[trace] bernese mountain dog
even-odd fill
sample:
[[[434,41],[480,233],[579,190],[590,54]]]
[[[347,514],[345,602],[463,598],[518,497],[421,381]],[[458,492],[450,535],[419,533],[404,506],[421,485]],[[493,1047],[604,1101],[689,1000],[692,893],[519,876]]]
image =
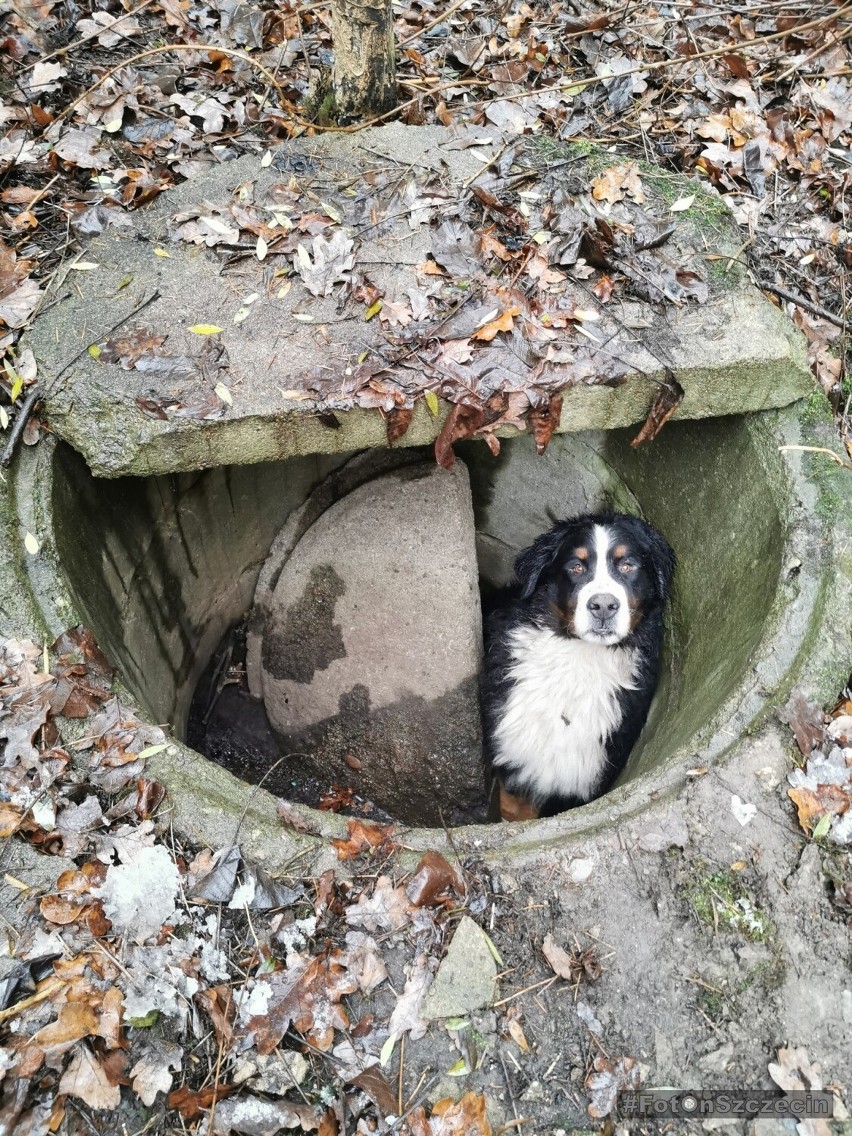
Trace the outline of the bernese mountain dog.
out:
[[[622,771],[645,722],[657,684],[663,631],[663,610],[675,568],[675,555],[665,539],[640,517],[603,512],[557,523],[516,556],[514,585],[493,596],[485,609],[482,699],[486,753],[500,787],[500,815],[509,820],[551,816],[606,794]]]

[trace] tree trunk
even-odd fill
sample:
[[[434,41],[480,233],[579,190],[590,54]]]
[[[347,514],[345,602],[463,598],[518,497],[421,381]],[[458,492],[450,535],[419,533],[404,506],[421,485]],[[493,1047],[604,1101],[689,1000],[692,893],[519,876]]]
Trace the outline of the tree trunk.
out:
[[[342,124],[380,115],[396,106],[395,51],[393,32],[392,0],[332,0],[332,32],[334,55],[332,80],[337,122]]]

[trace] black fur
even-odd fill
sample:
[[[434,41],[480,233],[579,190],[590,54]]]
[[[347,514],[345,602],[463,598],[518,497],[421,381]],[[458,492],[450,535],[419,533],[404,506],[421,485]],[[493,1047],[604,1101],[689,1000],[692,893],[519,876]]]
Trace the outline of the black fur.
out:
[[[622,720],[605,742],[606,765],[589,799],[595,799],[608,791],[622,772],[646,720],[658,682],[663,630],[663,612],[675,569],[675,554],[662,536],[642,519],[622,514],[602,513],[560,522],[519,553],[515,561],[515,583],[489,598],[484,605],[484,660],[481,688],[485,749],[491,767],[509,793],[535,800],[537,787],[524,778],[523,770],[498,766],[493,737],[514,681],[511,676],[512,658],[509,637],[513,629],[526,625],[545,627],[558,634],[577,637],[567,613],[570,609],[570,587],[565,566],[576,546],[587,543],[595,524],[611,527],[614,545],[626,544],[637,564],[630,577],[630,587],[621,579],[631,598],[632,625],[628,635],[615,646],[603,646],[601,650],[633,649],[637,652],[636,689],[622,688],[618,697]],[[536,802],[539,816],[551,816],[587,802],[575,796],[541,795]]]

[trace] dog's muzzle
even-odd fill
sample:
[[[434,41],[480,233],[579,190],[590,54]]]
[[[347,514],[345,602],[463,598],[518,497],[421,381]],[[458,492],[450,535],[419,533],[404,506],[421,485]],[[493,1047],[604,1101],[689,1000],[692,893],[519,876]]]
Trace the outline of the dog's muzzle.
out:
[[[591,630],[598,632],[611,632],[614,628],[614,623],[620,609],[620,602],[614,595],[607,593],[598,593],[591,596],[587,602],[587,609],[591,618]]]

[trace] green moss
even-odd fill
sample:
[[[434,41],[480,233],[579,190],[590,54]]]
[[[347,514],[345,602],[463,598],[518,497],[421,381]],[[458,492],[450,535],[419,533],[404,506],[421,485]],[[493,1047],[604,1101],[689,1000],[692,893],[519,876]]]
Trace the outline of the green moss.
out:
[[[693,181],[687,181],[684,175],[666,170],[659,166],[640,159],[637,164],[641,170],[644,182],[651,187],[656,194],[669,204],[686,196],[694,194],[694,200],[691,206],[682,212],[681,216],[699,221],[724,223],[730,226],[732,219],[729,208],[717,194],[711,193]]]
[[[584,161],[589,174],[593,176],[608,166],[621,161],[630,160],[610,153],[593,143],[585,140],[567,143],[557,141],[545,135],[534,135],[527,144],[527,151],[530,156],[544,166],[561,161]]]
[[[819,424],[830,424],[834,421],[830,404],[821,390],[815,387],[812,394],[802,403],[801,420],[804,428],[813,427]]]
[[[707,925],[741,935],[753,942],[767,942],[772,936],[772,924],[766,915],[759,910],[739,876],[725,870],[706,875],[701,875],[688,890],[687,897],[699,919]]]
[[[709,989],[705,987],[700,987],[697,999],[699,1007],[706,1015],[712,1021],[718,1020],[723,1017],[725,1006],[725,999],[722,993],[715,989]]]

